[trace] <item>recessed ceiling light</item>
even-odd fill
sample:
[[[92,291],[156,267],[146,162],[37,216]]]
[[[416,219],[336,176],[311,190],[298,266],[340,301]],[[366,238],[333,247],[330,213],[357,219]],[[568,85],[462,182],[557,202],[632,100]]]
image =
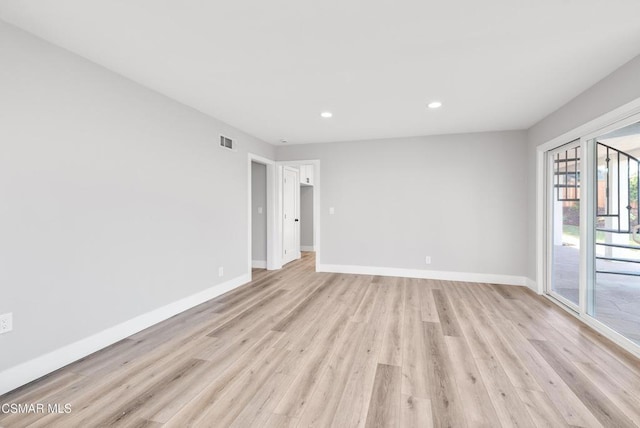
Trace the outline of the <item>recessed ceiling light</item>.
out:
[[[436,109],[441,107],[442,105],[443,104],[439,101],[433,101],[429,103],[428,106],[431,109]]]
[[[330,118],[334,115],[330,112],[326,111],[321,113],[321,117],[326,118]]]
[[[285,144],[289,142],[285,139],[282,139],[279,141],[283,144]]]

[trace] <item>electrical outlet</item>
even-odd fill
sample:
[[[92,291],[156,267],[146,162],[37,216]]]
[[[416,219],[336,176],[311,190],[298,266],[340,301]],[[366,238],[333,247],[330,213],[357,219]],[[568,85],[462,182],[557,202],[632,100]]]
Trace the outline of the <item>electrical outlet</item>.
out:
[[[0,334],[6,333],[11,331],[13,327],[12,324],[12,313],[6,313],[8,314],[4,314],[0,315]]]
[[[431,256],[426,256],[425,259],[426,264],[431,264]]]
[[[219,267],[218,270],[218,275],[219,277],[223,277],[224,275],[224,269],[223,267]]]

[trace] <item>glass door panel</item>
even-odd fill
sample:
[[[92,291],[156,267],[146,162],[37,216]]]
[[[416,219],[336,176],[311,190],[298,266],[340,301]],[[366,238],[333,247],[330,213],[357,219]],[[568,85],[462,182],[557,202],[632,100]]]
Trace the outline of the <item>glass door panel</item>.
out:
[[[579,141],[564,146],[547,154],[549,176],[548,181],[548,206],[549,232],[548,240],[549,254],[549,278],[547,292],[569,306],[576,308],[579,302],[580,268],[580,247],[581,243],[580,230],[580,178],[581,166],[580,155],[581,151]]]
[[[588,313],[599,321],[640,345],[640,238],[638,177],[640,173],[640,124],[637,123],[606,134],[596,139],[596,165],[595,192],[596,206],[594,223],[595,231],[595,272],[593,284],[589,292],[590,303]]]

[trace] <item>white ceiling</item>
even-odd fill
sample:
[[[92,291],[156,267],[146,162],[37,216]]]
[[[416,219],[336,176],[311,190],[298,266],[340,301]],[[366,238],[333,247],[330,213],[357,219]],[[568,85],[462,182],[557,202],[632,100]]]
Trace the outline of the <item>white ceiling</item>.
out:
[[[350,0],[251,0],[221,1],[209,0],[1,0],[0,18],[266,141],[277,144],[283,138],[292,143],[321,142],[527,128],[635,56],[640,53],[640,0]],[[440,110],[426,110],[427,102],[437,99],[445,104]],[[330,110],[335,116],[322,120],[320,112]]]

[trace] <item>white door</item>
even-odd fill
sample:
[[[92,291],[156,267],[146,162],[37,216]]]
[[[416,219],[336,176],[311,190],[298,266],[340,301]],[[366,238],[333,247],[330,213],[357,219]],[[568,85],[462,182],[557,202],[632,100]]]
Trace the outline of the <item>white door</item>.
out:
[[[299,251],[300,247],[299,238],[299,220],[298,215],[299,207],[299,173],[297,169],[287,167],[283,167],[283,256],[283,265],[294,260],[299,257]]]

